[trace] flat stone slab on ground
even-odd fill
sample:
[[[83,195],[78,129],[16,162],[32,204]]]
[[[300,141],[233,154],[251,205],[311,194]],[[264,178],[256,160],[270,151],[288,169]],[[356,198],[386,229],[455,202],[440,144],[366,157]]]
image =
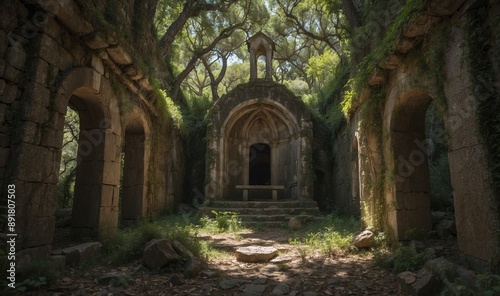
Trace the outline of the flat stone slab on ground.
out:
[[[245,247],[241,247],[236,250],[236,260],[243,262],[252,263],[263,262],[268,261],[274,258],[278,255],[278,250],[274,247],[250,246]]]
[[[51,253],[54,255],[61,255],[65,256],[65,264],[70,265],[77,265],[81,262],[86,261],[95,256],[99,253],[102,247],[102,243],[98,242],[89,242],[78,245],[62,249],[56,250]]]

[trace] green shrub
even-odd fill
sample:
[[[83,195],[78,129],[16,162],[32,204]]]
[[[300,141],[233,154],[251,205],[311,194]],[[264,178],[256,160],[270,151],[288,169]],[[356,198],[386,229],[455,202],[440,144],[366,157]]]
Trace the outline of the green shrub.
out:
[[[409,246],[402,246],[395,251],[395,255],[393,267],[393,272],[397,273],[405,271],[417,271],[423,267],[426,261],[430,260],[435,258],[435,252],[431,249],[427,249],[423,252],[418,252],[413,248]]]
[[[21,292],[38,290],[41,287],[51,284],[55,283],[61,275],[60,271],[54,268],[54,263],[50,260],[33,260],[28,268],[28,269],[19,274],[18,280],[15,286],[17,292]]]
[[[145,246],[147,242],[153,239],[159,239],[166,238],[172,240],[177,240],[189,249],[194,255],[198,256],[201,251],[201,245],[199,239],[196,238],[196,232],[189,222],[183,221],[182,216],[167,216],[160,219],[156,222],[145,221],[141,221],[138,226],[120,231],[117,235],[103,242],[104,243],[105,259],[109,263],[117,265],[139,259],[142,255]]]
[[[331,214],[321,221],[309,224],[301,233],[306,233],[300,238],[292,238],[289,243],[296,244],[305,244],[309,246],[313,249],[318,249],[327,254],[332,254],[340,252],[351,252],[356,250],[352,243],[356,234],[360,228],[360,223],[358,220],[351,217],[344,217]]]

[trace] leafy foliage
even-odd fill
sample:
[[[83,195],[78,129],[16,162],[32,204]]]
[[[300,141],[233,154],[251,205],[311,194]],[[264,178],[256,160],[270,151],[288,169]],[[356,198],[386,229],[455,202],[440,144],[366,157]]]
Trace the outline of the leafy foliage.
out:
[[[342,103],[343,111],[346,116],[351,112],[351,107],[356,99],[367,85],[368,76],[374,71],[383,58],[393,51],[399,36],[403,29],[415,16],[426,5],[427,1],[417,0],[409,0],[402,5],[402,1],[374,2],[364,7],[363,20],[364,25],[359,27],[350,41],[351,57],[357,72],[353,73],[353,78],[348,81],[345,97]],[[379,38],[377,38],[377,34],[384,34]]]
[[[69,107],[68,106],[64,124],[62,152],[59,172],[58,195],[58,208],[62,208],[71,207],[73,202],[75,178],[76,176],[76,169],[78,157],[77,155],[78,151],[78,141],[80,129],[80,122],[78,113]]]
[[[352,243],[356,234],[359,230],[361,225],[357,219],[350,217],[344,217],[332,214],[330,214],[322,221],[310,224],[304,231],[305,235],[301,237],[297,237],[290,240],[291,243],[296,244],[304,244],[308,246],[312,249],[319,249],[325,254],[331,255],[341,253],[352,252],[356,250]]]
[[[170,216],[166,216],[154,222],[153,221],[143,220],[135,227],[122,230],[115,236],[108,239],[103,242],[105,256],[104,261],[117,265],[136,260],[140,258],[144,249],[145,244],[152,239],[159,239],[166,238],[172,240],[177,240],[189,249],[194,255],[199,256],[202,248],[200,241],[196,237],[196,231],[190,224],[183,220],[181,216]]]
[[[206,216],[200,218],[201,229],[199,230],[206,232],[212,233],[231,232],[239,231],[243,229],[241,224],[241,220],[237,214],[237,213],[227,211],[223,212],[218,212],[214,210],[211,212],[215,215],[215,219],[210,218]]]

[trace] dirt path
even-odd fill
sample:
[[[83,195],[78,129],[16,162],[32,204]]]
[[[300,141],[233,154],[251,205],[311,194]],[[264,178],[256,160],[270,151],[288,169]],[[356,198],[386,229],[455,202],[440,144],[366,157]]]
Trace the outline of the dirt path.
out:
[[[288,244],[290,232],[286,230],[269,230],[260,232],[223,234],[201,237],[214,243],[216,247],[230,252],[230,255],[220,259],[211,259],[200,275],[192,278],[185,278],[182,273],[182,266],[170,273],[153,273],[146,270],[137,263],[119,268],[97,267],[84,271],[73,269],[55,285],[30,295],[194,295],[353,295],[400,295],[396,276],[383,269],[375,267],[370,254],[356,255],[342,255],[326,257],[319,252],[301,250],[300,246]],[[279,250],[279,256],[269,263],[243,263],[236,260],[232,252],[237,247],[250,245],[273,246]],[[117,287],[106,286],[105,280],[97,283],[99,277],[110,272],[125,275],[115,282]]]

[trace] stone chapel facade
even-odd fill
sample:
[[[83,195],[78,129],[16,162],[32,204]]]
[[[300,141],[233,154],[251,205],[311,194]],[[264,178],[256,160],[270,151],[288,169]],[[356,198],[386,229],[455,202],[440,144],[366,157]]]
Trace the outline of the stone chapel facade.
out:
[[[247,43],[250,53],[250,68],[251,74],[249,83],[239,85],[233,90],[219,99],[210,110],[208,129],[207,171],[205,193],[207,198],[228,200],[249,199],[271,199],[271,190],[277,191],[274,199],[312,199],[312,144],[312,126],[309,114],[300,98],[296,96],[285,87],[272,81],[272,60],[274,44],[264,33],[258,33],[249,39]],[[266,72],[263,78],[257,77],[257,59],[264,55],[266,63]]]

